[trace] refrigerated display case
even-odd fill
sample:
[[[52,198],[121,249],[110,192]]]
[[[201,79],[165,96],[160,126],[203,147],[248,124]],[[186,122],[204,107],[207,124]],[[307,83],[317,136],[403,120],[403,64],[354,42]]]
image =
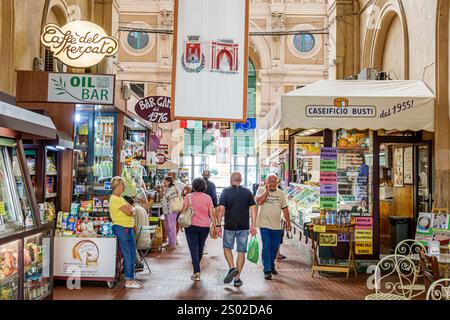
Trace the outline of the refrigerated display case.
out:
[[[115,166],[117,153],[116,149],[117,113],[103,112],[96,107],[90,110],[85,107],[77,107],[75,129],[74,166],[73,202],[80,203],[85,200],[91,200],[95,197],[104,197],[109,195],[110,191],[109,183],[116,170]]]
[[[0,109],[0,264],[0,300],[20,300],[25,298],[40,299],[48,298],[52,295],[53,281],[53,240],[54,226],[50,223],[44,223],[38,207],[30,175],[29,166],[33,169],[33,164],[27,158],[21,138],[21,133],[27,133],[33,139],[54,139],[56,135],[56,129],[50,118],[3,103]]]
[[[285,191],[288,201],[289,209],[291,216],[291,221],[296,224],[303,230],[304,224],[311,222],[312,218],[320,216],[320,189],[318,186],[310,185],[306,185],[294,183],[291,183]]]

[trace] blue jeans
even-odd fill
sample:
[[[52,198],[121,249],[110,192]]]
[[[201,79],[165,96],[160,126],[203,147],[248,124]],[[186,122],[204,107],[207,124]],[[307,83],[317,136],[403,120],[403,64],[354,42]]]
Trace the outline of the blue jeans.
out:
[[[200,264],[203,254],[205,243],[207,238],[209,234],[210,228],[208,227],[191,226],[185,229],[185,233],[191,256],[194,272],[195,273],[200,273]]]
[[[123,257],[124,261],[124,266],[125,278],[127,281],[134,280],[136,249],[134,232],[133,228],[127,228],[117,225],[113,225],[112,229],[118,240]]]
[[[235,251],[242,253],[246,253],[247,251],[247,246],[249,234],[249,230],[239,230],[235,231],[231,230],[226,230],[225,228],[223,236],[223,248],[232,250],[234,248],[235,240],[237,244],[237,250]]]
[[[262,259],[264,268],[264,272],[270,272],[275,266],[275,261],[280,244],[283,233],[283,230],[274,230],[266,228],[260,228],[261,237],[262,241]]]

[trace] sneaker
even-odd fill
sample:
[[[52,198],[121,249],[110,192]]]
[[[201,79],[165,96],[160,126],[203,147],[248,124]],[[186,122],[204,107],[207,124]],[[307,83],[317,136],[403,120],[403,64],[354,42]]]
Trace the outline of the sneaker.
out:
[[[278,275],[278,273],[276,269],[275,268],[274,266],[271,270],[271,274],[274,275]]]
[[[239,274],[239,271],[235,268],[231,268],[233,269],[230,269],[227,275],[224,280],[224,283],[227,284],[231,283],[234,278]]]
[[[233,284],[235,287],[239,287],[243,285],[243,283],[241,279],[235,279]]]
[[[286,256],[285,256],[281,254],[277,255],[276,259],[281,260],[286,259]]]
[[[272,273],[270,272],[265,272],[264,275],[265,275],[265,279],[268,280],[272,280]]]
[[[200,281],[200,273],[196,273],[192,275],[191,278],[193,281]]]

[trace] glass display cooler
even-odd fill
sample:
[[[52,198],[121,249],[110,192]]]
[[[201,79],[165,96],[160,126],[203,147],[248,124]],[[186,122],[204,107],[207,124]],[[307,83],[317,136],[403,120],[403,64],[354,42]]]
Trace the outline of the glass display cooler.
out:
[[[38,212],[22,142],[10,139],[0,138],[0,300],[19,300],[23,299],[38,300],[51,297],[53,284],[52,266],[53,224],[41,224],[41,217]]]
[[[110,195],[110,181],[116,171],[116,157],[119,155],[116,149],[117,115],[112,110],[98,106],[77,106],[75,117],[74,173],[73,190],[73,202],[80,203],[86,200],[91,200],[94,198],[103,198]]]

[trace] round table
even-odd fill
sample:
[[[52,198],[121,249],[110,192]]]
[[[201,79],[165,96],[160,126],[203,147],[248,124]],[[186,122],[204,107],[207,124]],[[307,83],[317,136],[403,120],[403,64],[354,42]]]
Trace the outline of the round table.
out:
[[[443,254],[441,253],[440,255],[436,255],[439,265],[442,267],[444,275],[445,278],[449,278],[449,274],[450,258],[450,254]],[[411,259],[415,261],[419,261],[420,259],[419,254],[414,254],[410,256]]]

